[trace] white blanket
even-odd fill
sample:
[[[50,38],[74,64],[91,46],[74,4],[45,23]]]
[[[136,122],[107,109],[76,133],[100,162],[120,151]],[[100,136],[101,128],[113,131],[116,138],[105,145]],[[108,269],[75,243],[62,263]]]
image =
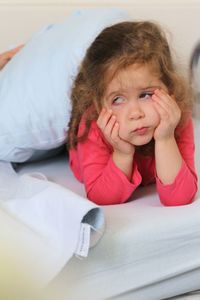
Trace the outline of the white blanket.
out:
[[[40,283],[47,284],[51,279],[55,277],[74,254],[85,257],[89,248],[97,243],[103,232],[104,226],[104,217],[101,208],[86,199],[59,185],[48,181],[42,174],[28,174],[20,176],[15,172],[10,164],[5,162],[0,162],[0,226],[1,248],[6,246],[10,249],[13,249],[13,255],[18,255],[24,265],[30,270]],[[0,256],[5,255],[5,252],[0,250]]]

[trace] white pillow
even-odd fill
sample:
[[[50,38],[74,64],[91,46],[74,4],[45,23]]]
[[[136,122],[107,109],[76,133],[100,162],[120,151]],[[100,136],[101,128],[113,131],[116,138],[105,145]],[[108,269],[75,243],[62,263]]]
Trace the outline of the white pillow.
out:
[[[122,9],[114,8],[98,8],[96,9],[88,9],[76,11],[63,23],[49,25],[41,31],[33,36],[23,49],[10,61],[0,73],[0,160],[15,162],[23,162],[34,157],[44,156],[44,151],[57,148],[65,143],[67,126],[69,120],[70,108],[69,98],[72,81],[77,72],[77,68],[83,57],[88,46],[99,32],[105,27],[117,22],[123,21],[128,19],[128,13]]]

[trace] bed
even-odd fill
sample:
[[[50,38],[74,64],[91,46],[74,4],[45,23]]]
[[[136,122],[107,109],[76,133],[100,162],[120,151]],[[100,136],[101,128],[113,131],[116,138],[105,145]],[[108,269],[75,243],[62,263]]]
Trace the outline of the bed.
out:
[[[200,285],[200,258],[199,254],[200,242],[199,195],[193,204],[185,207],[163,207],[159,202],[154,186],[139,189],[134,201],[122,205],[108,206],[103,207],[106,220],[106,229],[102,238],[96,246],[90,250],[89,257],[83,260],[73,257],[52,284],[55,290],[59,293],[60,299],[66,299],[66,294],[71,299],[117,299],[153,299],[163,299],[199,289]],[[52,159],[40,162],[28,163],[19,167],[18,172],[21,174],[33,172],[41,172],[46,175],[48,179],[56,182],[84,196],[83,185],[75,181],[68,165],[67,155],[64,153]],[[195,299],[196,295],[192,294],[190,299]],[[189,299],[188,295],[179,299]],[[196,162],[199,163],[199,157]]]
[[[81,259],[74,254],[51,281],[47,289],[48,299],[65,299],[76,300],[80,298],[99,300],[107,299],[124,300],[128,299],[147,300],[176,299],[195,300],[200,298],[200,257],[200,196],[198,192],[193,204],[182,207],[163,207],[160,203],[155,191],[155,187],[153,185],[143,188],[139,188],[132,201],[122,205],[106,206],[101,208],[105,217],[105,228],[95,246],[90,248],[88,257]],[[166,25],[173,34],[174,43],[184,67],[188,73],[189,61],[193,50],[199,39],[199,20],[200,4],[196,1],[186,1],[181,4],[177,1],[160,4],[153,2],[143,1],[139,4],[129,1],[118,1],[118,7],[127,9],[131,12],[131,16],[138,19],[154,19]],[[38,3],[14,1],[9,0],[9,6],[0,1],[0,16],[2,25],[6,24],[7,32],[7,37],[0,45],[0,49],[4,50],[13,44],[18,44],[27,40],[30,34],[42,27],[49,31],[49,23],[55,23],[78,8],[99,6],[89,1],[73,1],[69,4],[61,0],[57,6],[56,1]],[[14,155],[21,158],[12,165],[18,177],[28,174],[47,180],[65,188],[84,198],[85,192],[82,184],[75,180],[69,168],[67,155],[65,148],[61,147],[57,138],[56,151],[47,153],[40,149],[37,153],[32,156],[32,152],[24,152],[22,146],[17,148],[17,152],[9,152],[9,155]],[[196,165],[197,171],[200,177],[200,147],[199,143],[200,129],[198,103],[194,112],[194,117],[196,148]],[[7,24],[6,13],[9,18],[14,18],[19,26],[14,28],[20,32],[13,37],[13,27]],[[31,20],[28,27],[23,25],[28,19]],[[27,47],[23,54],[29,53],[30,49]],[[29,156],[27,162],[25,158],[24,153]],[[105,7],[106,3],[101,2],[101,6]],[[7,73],[13,67],[7,67]],[[10,156],[6,156],[8,163]],[[36,15],[40,17],[35,20]],[[20,60],[19,56],[16,61]]]

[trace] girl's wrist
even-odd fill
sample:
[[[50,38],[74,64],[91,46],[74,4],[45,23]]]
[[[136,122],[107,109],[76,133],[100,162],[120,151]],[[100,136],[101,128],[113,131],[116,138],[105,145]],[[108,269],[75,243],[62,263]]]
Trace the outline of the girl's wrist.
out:
[[[131,180],[133,164],[134,153],[129,153],[129,154],[121,152],[117,150],[115,150],[114,152],[113,150],[113,155],[112,157],[115,164],[123,173],[127,176],[128,180]]]
[[[135,147],[134,147],[130,150],[132,151],[124,152],[123,152],[118,149],[114,149],[113,152],[115,155],[116,156],[117,156],[121,157],[125,159],[129,159],[132,158],[135,152]]]
[[[114,150],[113,153],[113,159],[116,163],[118,166],[118,164],[126,166],[128,165],[132,165],[134,156],[134,153],[124,153],[117,150]]]
[[[158,145],[158,144],[161,145],[166,145],[172,143],[174,143],[176,141],[174,135],[171,135],[171,136],[163,138],[157,139],[155,139],[155,144]]]

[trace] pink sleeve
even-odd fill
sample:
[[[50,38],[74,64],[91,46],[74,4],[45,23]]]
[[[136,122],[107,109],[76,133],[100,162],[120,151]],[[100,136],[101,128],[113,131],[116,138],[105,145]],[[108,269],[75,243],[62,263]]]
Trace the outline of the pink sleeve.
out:
[[[175,206],[188,204],[192,202],[197,191],[197,176],[195,171],[194,162],[194,137],[192,119],[190,119],[183,128],[179,130],[178,134],[177,143],[183,159],[182,166],[173,183],[168,185],[164,185],[158,178],[156,178],[157,190],[161,201],[164,205],[169,206]]]
[[[83,176],[83,181],[86,189],[87,197],[92,201],[100,205],[120,204],[128,200],[133,192],[141,182],[141,176],[138,171],[136,165],[134,167],[134,183],[129,181],[125,175],[114,163],[112,159],[112,151],[109,147],[104,141],[102,137],[98,128],[95,129],[94,126],[90,130],[87,140],[83,142],[78,144],[78,148],[77,148],[79,159],[81,163],[81,169]]]

